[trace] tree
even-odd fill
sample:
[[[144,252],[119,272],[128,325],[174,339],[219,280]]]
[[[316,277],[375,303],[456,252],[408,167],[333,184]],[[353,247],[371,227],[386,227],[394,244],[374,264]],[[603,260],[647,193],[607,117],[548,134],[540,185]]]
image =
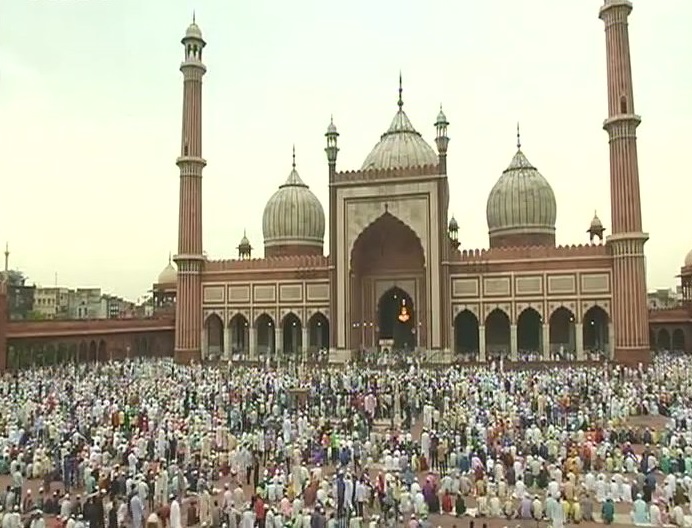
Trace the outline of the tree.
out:
[[[19,270],[8,270],[6,274],[7,276],[7,281],[10,286],[17,287],[25,286],[27,278],[23,272]]]

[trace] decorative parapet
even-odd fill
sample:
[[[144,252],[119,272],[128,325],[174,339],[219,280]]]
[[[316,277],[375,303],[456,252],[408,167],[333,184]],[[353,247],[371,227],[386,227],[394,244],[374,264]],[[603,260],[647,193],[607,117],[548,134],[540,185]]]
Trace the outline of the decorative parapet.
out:
[[[471,263],[506,260],[531,260],[554,259],[566,259],[596,257],[604,257],[609,255],[607,246],[600,244],[587,244],[556,246],[505,247],[488,249],[468,249],[453,251],[451,260],[463,263]]]
[[[294,255],[290,256],[281,256],[251,259],[242,259],[208,260],[205,264],[205,271],[210,272],[230,271],[277,270],[312,270],[325,269],[329,267],[330,261],[329,256],[317,255]]]
[[[692,323],[692,312],[687,308],[683,306],[672,308],[649,308],[649,323],[653,324]]]
[[[344,185],[368,182],[373,182],[383,180],[402,179],[427,176],[434,177],[442,174],[439,164],[433,165],[425,165],[412,167],[347,171],[337,172],[334,177],[334,181],[332,185]]]

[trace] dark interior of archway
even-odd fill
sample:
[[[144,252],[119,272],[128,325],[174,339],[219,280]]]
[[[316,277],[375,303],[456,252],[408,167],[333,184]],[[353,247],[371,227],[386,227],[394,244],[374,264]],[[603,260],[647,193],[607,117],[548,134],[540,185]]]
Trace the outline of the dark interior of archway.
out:
[[[563,307],[556,309],[550,317],[549,325],[550,343],[558,345],[567,345],[573,343],[574,317],[571,311]]]
[[[672,341],[671,346],[672,346],[672,350],[677,351],[683,351],[686,349],[685,336],[683,330],[678,328],[673,331],[672,337]]]
[[[296,355],[301,351],[302,345],[302,326],[300,321],[296,315],[292,313],[288,313],[283,320],[283,336],[282,351],[286,354]]]
[[[609,320],[608,316],[604,310],[598,306],[593,306],[584,314],[583,323],[583,342],[585,350],[598,351],[604,351],[608,344],[608,324]]]
[[[394,287],[383,294],[378,304],[379,339],[391,339],[394,341],[393,348],[396,350],[411,350],[415,348],[414,321],[414,309],[413,302],[409,294],[400,288]]]
[[[670,334],[668,330],[664,328],[664,329],[659,330],[657,337],[656,344],[656,348],[659,350],[671,350],[671,338]]]
[[[494,309],[488,316],[485,323],[486,345],[489,352],[509,352],[510,344],[510,321],[506,313],[498,309]]]
[[[425,257],[420,241],[413,230],[390,213],[385,213],[361,233],[354,245],[351,257],[351,267],[354,273],[363,276],[372,271],[391,270],[419,270],[425,267]]]
[[[329,324],[326,318],[322,313],[318,312],[310,318],[309,324],[310,346],[319,349],[325,348],[329,346]]]
[[[249,324],[244,315],[237,313],[230,322],[231,332],[231,342],[230,344],[232,352],[236,353],[240,351],[244,351],[246,348],[249,329]]]
[[[220,317],[215,314],[208,317],[207,322],[207,341],[209,347],[218,347],[219,350],[223,351],[224,343],[224,332],[223,323]]]
[[[517,322],[517,348],[521,351],[526,351],[535,352],[540,350],[541,333],[542,323],[541,317],[536,310],[527,307],[520,315]]]
[[[455,348],[455,352],[465,354],[478,352],[479,348],[479,325],[476,316],[468,310],[462,310],[455,318],[454,324]]]
[[[258,352],[273,354],[275,349],[274,344],[274,327],[273,320],[266,314],[261,314],[256,321],[257,340]]]

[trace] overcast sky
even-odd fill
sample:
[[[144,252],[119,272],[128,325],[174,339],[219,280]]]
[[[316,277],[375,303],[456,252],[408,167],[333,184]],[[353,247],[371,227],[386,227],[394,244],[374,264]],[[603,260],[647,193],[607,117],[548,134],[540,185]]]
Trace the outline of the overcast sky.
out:
[[[305,181],[327,207],[327,172],[323,135],[332,113],[341,133],[338,169],[358,169],[395,113],[399,70],[403,72],[405,109],[417,129],[433,144],[434,120],[441,102],[450,122],[449,171],[452,213],[458,218],[463,248],[487,247],[486,197],[515,152],[515,122],[521,122],[524,153],[552,185],[558,201],[557,242],[582,244],[595,209],[609,229],[608,137],[601,127],[606,114],[605,38],[598,12],[601,0],[570,2],[551,0],[351,0],[347,2],[260,0],[3,0],[0,23],[0,241],[10,242],[11,266],[22,269],[37,284],[76,286],[100,286],[106,291],[135,299],[148,290],[177,244],[178,175],[175,159],[179,152],[182,90],[180,40],[194,11],[207,41],[204,101],[204,245],[211,258],[233,257],[244,228],[255,248],[262,247],[261,216],[266,201],[290,172],[292,144],[296,144],[298,169]],[[689,66],[692,55],[692,3],[688,0],[639,0],[630,20],[636,108],[644,120],[638,131],[644,226],[652,237],[646,247],[649,289],[672,286],[687,251],[692,247],[689,166],[692,78]]]

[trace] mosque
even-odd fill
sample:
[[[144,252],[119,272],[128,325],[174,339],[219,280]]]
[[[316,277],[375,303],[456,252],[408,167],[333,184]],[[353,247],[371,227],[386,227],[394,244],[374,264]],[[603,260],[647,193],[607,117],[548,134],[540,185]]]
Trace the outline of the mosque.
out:
[[[294,157],[286,178],[268,199],[262,218],[264,256],[258,259],[246,235],[237,246],[237,259],[209,260],[202,249],[202,173],[206,162],[202,155],[201,126],[203,53],[206,43],[194,20],[183,39],[184,110],[180,157],[180,204],[178,252],[153,285],[156,309],[176,309],[175,356],[181,362],[222,354],[308,354],[324,349],[334,361],[346,359],[353,353],[388,349],[424,351],[442,361],[453,361],[459,353],[483,362],[502,354],[515,361],[529,350],[545,358],[570,352],[579,361],[595,350],[623,362],[648,361],[650,352],[645,275],[644,245],[649,236],[642,229],[636,138],[640,118],[634,108],[627,18],[633,7],[628,0],[605,0],[598,14],[605,24],[608,114],[603,124],[610,146],[611,229],[604,239],[605,227],[596,215],[590,223],[586,245],[555,246],[556,198],[550,185],[521,148],[520,142],[487,199],[488,249],[463,248],[458,220],[448,216],[449,192],[447,168],[449,121],[440,108],[431,142],[407,117],[401,89],[392,120],[358,170],[336,170],[341,138],[333,120],[325,132],[326,171],[329,183],[328,213],[300,176]]]

